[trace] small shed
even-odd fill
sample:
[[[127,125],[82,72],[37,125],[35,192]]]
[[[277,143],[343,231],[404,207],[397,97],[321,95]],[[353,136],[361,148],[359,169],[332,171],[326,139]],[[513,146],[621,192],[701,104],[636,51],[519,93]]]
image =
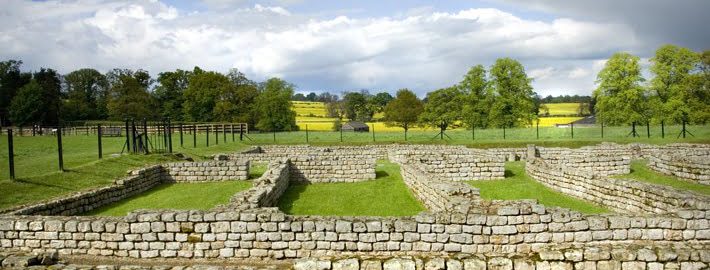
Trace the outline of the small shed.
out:
[[[344,123],[341,127],[343,131],[362,132],[369,132],[369,126],[366,124],[362,122],[356,121],[349,121],[351,122]]]

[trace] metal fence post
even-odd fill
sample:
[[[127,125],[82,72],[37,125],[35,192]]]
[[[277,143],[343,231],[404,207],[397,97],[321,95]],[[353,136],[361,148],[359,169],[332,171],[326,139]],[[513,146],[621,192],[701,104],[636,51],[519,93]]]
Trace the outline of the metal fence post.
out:
[[[126,137],[126,141],[125,146],[126,144],[126,149],[129,153],[131,148],[130,135],[129,122],[126,118],[125,123]]]
[[[98,142],[98,158],[101,159],[102,159],[102,137],[101,124],[98,124],[97,126],[97,130],[98,138],[97,136]]]
[[[149,149],[150,145],[148,137],[147,121],[144,117],[142,124],[143,124],[143,131],[145,139],[143,143],[144,143],[145,147],[146,154],[149,154],[150,150]]]
[[[179,128],[180,142],[180,146],[183,147],[183,124],[181,124],[183,123],[179,124]]]
[[[505,124],[503,127],[503,138],[505,141],[506,137],[506,133]]]
[[[61,123],[58,128],[57,138],[58,152],[58,157],[59,167],[60,171],[64,171],[63,157],[62,140],[62,130]]]
[[[536,124],[536,139],[539,139],[539,119]]]
[[[193,124],[192,130],[193,140],[193,148],[196,148],[197,144],[196,142],[197,130],[196,124]]]
[[[243,141],[244,129],[244,128],[243,124],[240,124],[240,141]]]
[[[224,124],[222,124],[222,130],[223,138],[223,142],[226,143],[226,125]]]
[[[309,143],[309,135],[308,126],[309,125],[305,124],[306,134],[306,142]]]
[[[214,127],[215,135],[215,145],[218,145],[219,141],[219,125],[211,125]]]
[[[173,134],[172,128],[171,121],[169,117],[167,119],[167,127],[168,135],[167,133],[168,139],[168,149],[169,153],[173,153],[172,144],[172,132]]]
[[[232,139],[232,142],[235,142],[234,126],[234,125],[235,124],[230,124],[230,131]]]
[[[666,137],[665,136],[664,127],[664,121],[661,121],[661,128],[662,138]]]
[[[13,181],[15,178],[14,157],[13,133],[13,129],[7,129],[8,134],[8,138],[9,162],[9,169],[10,177]]]
[[[210,127],[208,124],[206,127],[206,144],[208,148],[209,146],[209,137]]]
[[[604,124],[602,120],[601,125],[601,138],[604,138]]]
[[[572,123],[570,123],[571,131],[571,138],[574,139],[574,124]]]
[[[650,123],[651,122],[647,121],[647,138],[650,138]]]

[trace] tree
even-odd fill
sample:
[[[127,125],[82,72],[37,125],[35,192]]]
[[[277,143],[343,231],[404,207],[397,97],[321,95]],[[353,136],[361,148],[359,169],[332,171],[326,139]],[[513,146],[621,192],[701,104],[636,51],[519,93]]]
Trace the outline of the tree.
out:
[[[29,83],[32,77],[31,73],[24,73],[20,71],[20,67],[23,61],[11,60],[0,62],[0,126],[7,125],[8,113],[11,102],[21,87]]]
[[[9,116],[11,120],[15,125],[20,126],[26,125],[40,120],[43,115],[44,107],[43,109],[44,103],[43,97],[44,91],[38,82],[32,79],[30,82],[21,87],[12,101],[9,108]]]
[[[392,126],[398,126],[403,128],[405,133],[405,140],[407,140],[407,134],[408,130],[413,124],[417,122],[419,115],[423,112],[424,108],[423,102],[411,91],[407,89],[401,89],[396,93],[396,98],[387,104],[384,109],[385,119],[387,125]]]
[[[42,114],[38,120],[40,122],[46,125],[56,125],[60,123],[60,104],[61,100],[60,96],[61,86],[61,79],[59,74],[55,70],[51,69],[41,68],[40,71],[34,73],[33,78],[40,86],[42,89],[42,96],[43,100],[42,109]]]
[[[595,108],[597,115],[597,120],[609,125],[613,125],[628,124],[645,120],[647,111],[646,92],[640,84],[644,80],[641,74],[641,70],[638,57],[624,52],[620,52],[614,54],[607,62],[604,67],[597,76],[598,87],[594,92],[594,96],[597,101]]]
[[[419,118],[419,121],[423,124],[440,128],[440,136],[443,140],[444,133],[449,126],[461,119],[463,93],[456,87],[450,87],[448,88],[440,89],[427,94],[426,101],[424,109]]]
[[[488,125],[488,116],[493,96],[490,91],[486,77],[486,69],[481,65],[476,65],[470,69],[463,79],[458,85],[464,96],[463,113],[464,122],[472,128],[476,126],[485,127]]]
[[[254,110],[254,104],[255,100],[259,94],[259,91],[256,83],[250,80],[242,73],[236,69],[231,69],[227,76],[229,78],[230,86],[221,88],[215,106],[214,113],[217,120],[221,121],[238,122],[247,123],[251,126],[255,125],[257,120],[257,116]]]
[[[263,89],[260,95],[256,99],[256,108],[259,118],[256,127],[261,130],[268,131],[281,131],[285,130],[289,131],[298,129],[295,120],[296,114],[291,109],[291,100],[294,90],[294,86],[287,82],[278,78],[271,78],[262,84]]]
[[[152,118],[158,115],[158,111],[154,110],[156,104],[147,90],[152,81],[147,71],[141,70],[134,71],[127,69],[115,69],[108,72],[106,76],[110,86],[108,93],[107,103],[109,118],[116,120],[128,118],[140,119],[145,118]]]
[[[183,109],[184,97],[184,92],[188,87],[190,78],[193,74],[189,71],[179,69],[172,72],[165,72],[159,73],[157,81],[160,84],[154,88],[153,94],[160,107],[160,114],[164,117],[170,117],[175,120],[180,121],[184,119]]]
[[[345,111],[345,116],[352,121],[361,121],[366,122],[371,120],[375,112],[373,104],[369,102],[370,98],[370,94],[364,90],[359,92],[349,92],[345,93],[343,99]]]
[[[374,112],[382,112],[387,104],[394,100],[393,96],[386,92],[380,92],[370,98],[369,103],[373,106],[374,110]]]
[[[313,102],[317,100],[317,98],[318,98],[316,93],[312,92],[311,92],[306,96],[306,100],[309,101]]]
[[[527,77],[524,68],[520,62],[510,58],[502,58],[497,60],[490,70],[491,80],[489,83],[492,92],[495,96],[489,115],[489,123],[498,127],[511,127],[527,125],[531,125],[533,120],[536,116],[536,110],[533,98],[535,95],[530,84],[531,79]]]
[[[710,98],[710,50],[707,50],[699,54],[700,61],[698,61],[696,68],[690,79],[691,87],[686,100],[688,105],[689,111],[687,118],[691,123],[706,124],[710,119]]]
[[[301,93],[298,93],[296,94],[292,97],[293,102],[294,101],[306,101],[306,97],[305,95]]]
[[[692,108],[689,106],[692,98],[692,76],[691,72],[695,69],[700,59],[698,54],[686,48],[679,47],[672,45],[664,45],[657,50],[655,55],[651,60],[652,64],[650,70],[654,76],[651,80],[651,84],[650,89],[653,94],[650,107],[655,109],[655,118],[659,120],[668,120],[674,123],[679,123],[683,120],[684,116],[692,113]]]
[[[230,88],[232,84],[227,76],[216,72],[208,71],[203,71],[196,67],[189,81],[189,85],[184,92],[184,97],[185,101],[183,105],[183,109],[185,116],[185,120],[190,121],[215,121],[218,117],[214,113],[221,93],[230,92],[226,88]],[[219,108],[220,114],[219,118],[224,116],[222,111],[228,111],[228,108]]]
[[[105,119],[108,115],[106,101],[106,97],[108,89],[108,82],[105,76],[96,70],[87,68],[74,71],[64,76],[64,81],[67,97],[63,104],[62,117],[66,120]]]

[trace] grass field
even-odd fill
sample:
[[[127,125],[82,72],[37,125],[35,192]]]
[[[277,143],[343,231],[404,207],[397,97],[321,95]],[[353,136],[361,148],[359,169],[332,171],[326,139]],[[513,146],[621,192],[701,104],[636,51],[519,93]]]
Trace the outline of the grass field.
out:
[[[604,208],[585,201],[568,196],[557,192],[528,177],[525,173],[524,162],[520,161],[516,162],[509,162],[505,164],[506,172],[506,179],[502,180],[472,181],[468,181],[469,184],[480,189],[481,198],[491,200],[495,199],[502,200],[535,199],[540,203],[546,206],[557,206],[567,208],[578,211],[582,213],[603,213],[609,211]]]
[[[547,104],[542,104],[545,105],[549,110],[549,115],[551,116],[570,115],[575,115],[578,113],[579,105],[581,103],[549,103]]]
[[[122,216],[134,210],[141,209],[175,209],[188,210],[192,209],[201,210],[206,210],[214,207],[219,204],[223,204],[228,203],[230,198],[236,193],[247,189],[251,187],[251,183],[247,181],[227,181],[225,182],[193,183],[168,183],[157,186],[142,194],[98,208],[83,214],[87,215],[116,216]]]
[[[706,195],[710,195],[710,186],[695,183],[674,177],[658,173],[648,168],[646,160],[636,160],[631,162],[631,173],[626,175],[614,176],[618,178],[628,178],[649,183],[669,186],[677,189],[694,191]]]
[[[387,161],[378,161],[376,169],[377,179],[354,183],[325,183],[303,184],[291,184],[279,200],[279,208],[288,214],[303,215],[327,215],[350,216],[405,216],[414,215],[424,210],[423,206],[415,199],[402,179],[398,165]]]

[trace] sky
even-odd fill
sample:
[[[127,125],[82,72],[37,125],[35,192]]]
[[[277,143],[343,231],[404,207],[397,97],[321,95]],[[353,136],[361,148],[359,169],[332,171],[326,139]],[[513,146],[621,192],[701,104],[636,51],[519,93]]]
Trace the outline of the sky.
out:
[[[94,68],[102,72],[115,68],[145,69],[155,78],[159,72],[198,67],[225,73],[235,67],[257,82],[277,76],[297,85],[297,92],[326,91],[333,93],[366,89],[372,92],[386,91],[393,93],[402,88],[412,89],[422,98],[427,92],[457,84],[470,67],[479,64],[490,67],[497,58],[512,57],[523,64],[536,92],[542,95],[589,95],[595,87],[596,75],[613,52],[624,51],[640,56],[646,70],[655,50],[663,44],[673,44],[699,51],[710,49],[710,17],[705,14],[710,8],[710,0],[580,0],[574,1],[560,0],[404,1],[362,0],[344,1],[274,0],[270,1],[220,0],[189,1],[185,0],[72,0],[38,1],[0,0],[0,60],[16,59],[24,61],[23,70],[36,70],[42,67],[53,68],[64,74],[80,68]]]

